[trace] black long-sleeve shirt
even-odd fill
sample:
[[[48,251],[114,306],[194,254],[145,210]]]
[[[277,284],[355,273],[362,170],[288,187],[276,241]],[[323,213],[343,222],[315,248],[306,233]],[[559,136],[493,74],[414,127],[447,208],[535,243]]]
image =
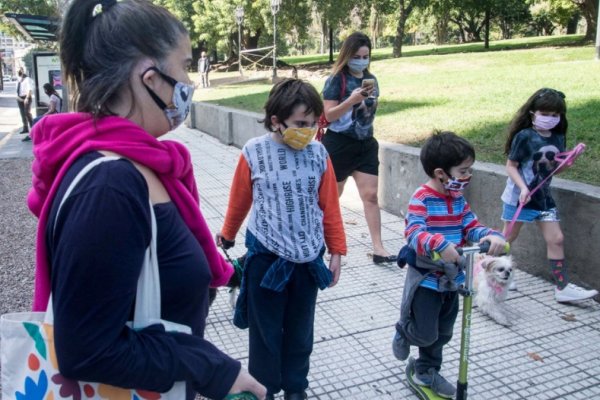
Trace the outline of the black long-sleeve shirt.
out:
[[[151,240],[148,188],[145,180],[131,162],[123,160],[100,164],[82,179],[63,206],[55,226],[57,208],[67,188],[78,172],[101,154],[92,152],[82,157],[71,167],[60,186],[52,207],[46,233],[51,269],[54,317],[55,345],[61,374],[72,379],[107,383],[115,386],[165,392],[177,381],[187,381],[188,399],[193,399],[192,389],[210,398],[221,399],[226,395],[240,370],[240,363],[227,356],[203,338],[208,307],[208,287],[211,276],[203,250],[186,225],[172,202],[154,205],[157,222],[157,245],[161,290],[162,318],[192,327],[192,335],[164,331],[163,325],[154,325],[141,330],[132,330],[124,324],[132,319],[138,279],[146,250]]]

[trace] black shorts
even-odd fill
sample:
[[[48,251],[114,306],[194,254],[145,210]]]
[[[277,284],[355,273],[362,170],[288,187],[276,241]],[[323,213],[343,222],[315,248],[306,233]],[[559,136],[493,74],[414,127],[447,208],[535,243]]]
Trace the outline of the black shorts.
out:
[[[336,176],[337,183],[345,180],[355,171],[377,176],[379,167],[378,150],[379,148],[377,140],[373,137],[365,140],[357,140],[345,135],[327,129],[327,133],[323,137],[322,142],[328,152],[331,159]]]

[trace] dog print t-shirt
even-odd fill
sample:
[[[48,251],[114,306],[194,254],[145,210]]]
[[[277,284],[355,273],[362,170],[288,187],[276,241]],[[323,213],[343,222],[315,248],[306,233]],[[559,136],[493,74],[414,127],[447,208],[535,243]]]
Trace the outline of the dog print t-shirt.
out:
[[[358,140],[365,140],[373,137],[373,124],[378,104],[379,90],[378,83],[374,75],[365,72],[363,78],[357,78],[347,72],[342,72],[328,78],[323,89],[323,96],[324,100],[333,100],[341,102],[345,101],[352,93],[357,88],[361,87],[364,79],[375,79],[375,88],[371,96],[366,98],[360,103],[355,105],[337,120],[332,122],[328,128],[335,132],[343,134]],[[345,73],[345,85],[344,96],[341,98],[343,81],[341,75]]]
[[[555,160],[555,155],[565,151],[565,135],[552,133],[550,137],[544,137],[531,127],[517,133],[513,139],[508,159],[519,163],[518,172],[531,191],[558,166],[559,162]],[[550,178],[532,195],[530,201],[523,207],[543,211],[557,207],[550,191],[550,185],[552,178]],[[504,192],[501,198],[503,202],[518,207],[520,190],[509,176]]]

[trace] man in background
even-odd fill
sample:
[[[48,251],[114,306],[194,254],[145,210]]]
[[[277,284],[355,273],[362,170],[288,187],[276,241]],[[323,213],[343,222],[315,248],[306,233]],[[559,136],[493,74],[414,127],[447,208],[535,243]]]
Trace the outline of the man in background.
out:
[[[210,86],[208,75],[210,70],[210,62],[207,56],[205,51],[202,51],[200,57],[198,61],[198,73],[199,73],[201,77],[202,87],[205,88]]]
[[[23,127],[20,133],[28,133],[29,129],[32,125],[32,121],[33,119],[31,111],[32,95],[32,83],[30,79],[21,67],[18,72],[17,95],[17,100],[20,113],[22,119]]]

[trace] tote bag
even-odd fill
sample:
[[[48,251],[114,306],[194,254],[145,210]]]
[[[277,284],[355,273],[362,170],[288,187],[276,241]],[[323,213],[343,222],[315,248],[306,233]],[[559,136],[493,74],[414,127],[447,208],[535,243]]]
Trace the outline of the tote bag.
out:
[[[119,388],[100,383],[75,381],[64,378],[60,373],[55,352],[53,334],[52,295],[46,312],[25,312],[4,314],[0,318],[2,400],[55,400],[62,399],[85,400],[89,399],[128,400],[158,399],[171,400],[181,400],[186,398],[186,382],[176,382],[169,392],[159,393],[141,390]],[[127,323],[132,329],[140,329],[152,324],[160,323],[164,325],[166,330],[191,333],[191,329],[187,326],[167,321],[161,319],[160,283],[156,248],[157,227],[153,207],[150,203],[152,237],[150,245],[146,252],[137,287],[134,320]],[[62,206],[76,185],[86,173],[100,163],[117,160],[119,157],[102,157],[87,164],[71,183],[58,208],[57,217]]]

